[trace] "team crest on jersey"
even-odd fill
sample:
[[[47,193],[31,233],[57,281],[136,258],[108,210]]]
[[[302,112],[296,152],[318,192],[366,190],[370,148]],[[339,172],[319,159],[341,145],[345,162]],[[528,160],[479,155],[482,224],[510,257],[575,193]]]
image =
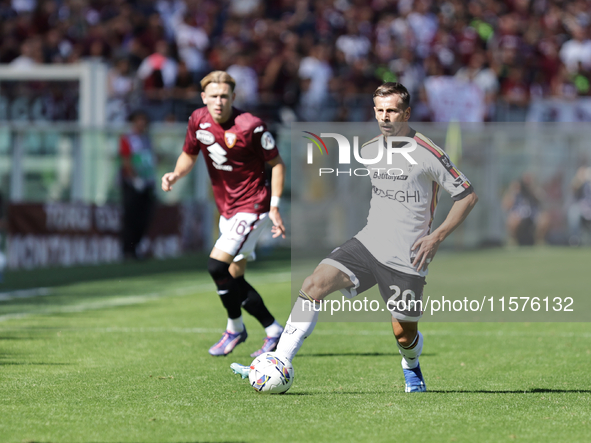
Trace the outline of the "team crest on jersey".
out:
[[[226,145],[228,148],[232,148],[235,146],[237,139],[237,135],[234,133],[229,132],[225,132],[225,139]]]

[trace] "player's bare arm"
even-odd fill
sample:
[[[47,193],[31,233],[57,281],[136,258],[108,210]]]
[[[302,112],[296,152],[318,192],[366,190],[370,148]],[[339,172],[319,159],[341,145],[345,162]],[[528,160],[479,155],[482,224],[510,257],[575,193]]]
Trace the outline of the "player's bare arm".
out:
[[[282,196],[285,178],[285,165],[280,155],[266,163],[272,168],[271,185],[271,196],[278,199]],[[280,214],[278,205],[273,205],[274,199],[272,200],[269,216],[273,223],[272,231],[273,233],[273,238],[280,236],[285,239],[285,228]]]
[[[162,190],[166,192],[172,191],[172,186],[181,178],[187,175],[191,171],[195,164],[197,160],[197,155],[190,155],[183,151],[180,155],[177,161],[174,171],[164,174],[162,178]]]
[[[436,254],[439,246],[466,218],[476,204],[478,200],[476,193],[472,192],[461,200],[454,202],[450,211],[444,222],[434,231],[430,234],[421,238],[413,245],[412,250],[418,252],[412,264],[419,270],[426,268]]]

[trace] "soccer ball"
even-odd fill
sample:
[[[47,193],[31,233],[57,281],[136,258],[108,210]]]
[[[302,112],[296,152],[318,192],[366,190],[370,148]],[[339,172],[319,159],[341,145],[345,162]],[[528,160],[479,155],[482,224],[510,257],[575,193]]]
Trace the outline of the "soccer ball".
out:
[[[291,387],[294,377],[294,370],[292,364],[285,358],[274,352],[269,352],[262,354],[253,360],[250,366],[249,380],[251,385],[256,391],[266,394],[278,394],[285,393]]]

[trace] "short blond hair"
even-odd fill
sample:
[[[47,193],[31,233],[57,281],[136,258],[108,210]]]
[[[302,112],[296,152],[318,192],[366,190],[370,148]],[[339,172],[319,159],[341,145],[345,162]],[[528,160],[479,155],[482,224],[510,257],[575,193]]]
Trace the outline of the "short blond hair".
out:
[[[224,71],[213,71],[203,78],[200,83],[203,91],[205,90],[206,86],[212,83],[225,83],[231,86],[232,93],[235,88],[236,82],[233,77]]]

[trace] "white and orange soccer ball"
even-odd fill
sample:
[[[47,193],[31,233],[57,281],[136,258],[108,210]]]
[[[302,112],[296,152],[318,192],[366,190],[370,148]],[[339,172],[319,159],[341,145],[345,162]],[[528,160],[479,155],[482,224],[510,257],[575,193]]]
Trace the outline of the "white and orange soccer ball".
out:
[[[251,385],[256,391],[266,394],[279,394],[284,393],[291,387],[294,377],[294,370],[290,361],[274,352],[270,352],[262,354],[254,359],[250,366],[249,380]]]

